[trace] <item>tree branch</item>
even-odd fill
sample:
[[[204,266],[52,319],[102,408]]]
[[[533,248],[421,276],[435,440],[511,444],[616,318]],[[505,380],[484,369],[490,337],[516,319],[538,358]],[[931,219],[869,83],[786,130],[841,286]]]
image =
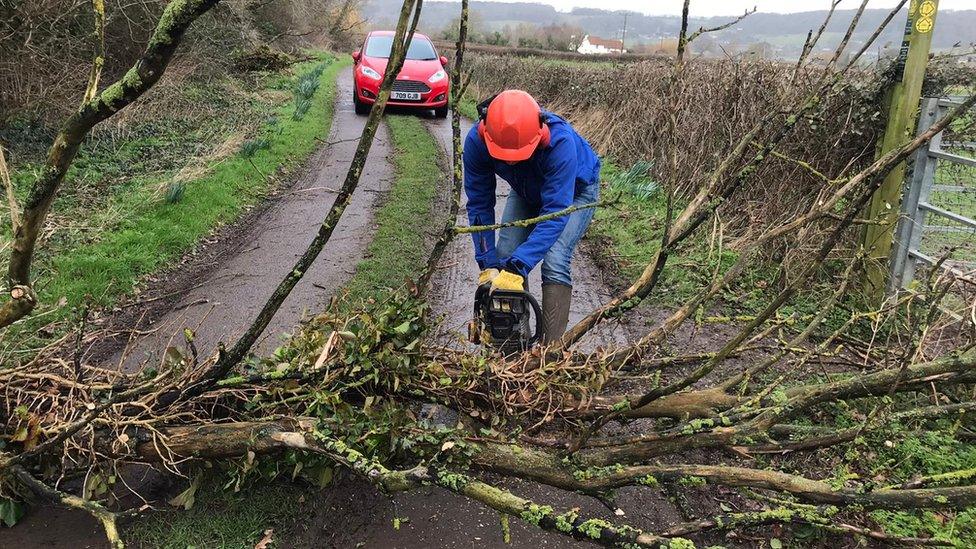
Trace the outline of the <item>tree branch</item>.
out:
[[[541,222],[569,215],[577,211],[597,208],[617,203],[617,199],[606,200],[578,205],[574,205],[560,211],[532,218],[490,225],[466,226],[455,226],[453,230],[455,234],[465,234],[497,230],[498,229],[508,227],[530,227]]]
[[[116,523],[116,515],[98,503],[62,492],[47,485],[34,477],[20,465],[11,467],[10,471],[16,479],[32,491],[35,495],[51,502],[87,512],[99,521],[111,546],[116,549],[122,549],[124,545],[119,534]]]
[[[89,78],[85,93],[82,101],[82,105],[92,100],[97,92],[99,81],[104,63],[105,59],[105,38],[104,34],[106,17],[105,12],[104,0],[92,0],[92,4],[94,19],[94,24],[93,37],[95,45],[95,53],[90,71]]]
[[[85,137],[94,126],[133,102],[156,83],[165,71],[185,32],[198,17],[212,8],[220,0],[174,0],[166,6],[143,54],[123,77],[86,102],[65,121],[49,150],[46,164],[31,189],[24,206],[22,222],[15,233],[8,266],[8,286],[14,289],[23,288],[17,296],[11,291],[11,299],[0,310],[0,327],[7,326],[31,312],[36,305],[36,296],[31,289],[30,272],[37,240],[56,194]],[[89,92],[93,83],[97,86],[97,71],[93,71],[94,78],[89,80]]]
[[[16,233],[21,223],[20,212],[16,197],[2,145],[0,147],[0,182],[4,185],[8,206],[10,213],[12,233]]]
[[[685,44],[686,46],[692,42],[703,34],[720,31],[736,25],[747,17],[757,12],[757,7],[753,6],[752,10],[746,10],[742,15],[727,23],[715,27],[709,28],[701,27],[687,38]]]

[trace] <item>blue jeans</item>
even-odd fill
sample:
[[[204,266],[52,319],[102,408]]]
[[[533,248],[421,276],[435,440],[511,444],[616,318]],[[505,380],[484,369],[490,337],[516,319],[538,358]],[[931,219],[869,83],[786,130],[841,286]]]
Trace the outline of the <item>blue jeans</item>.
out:
[[[568,222],[557,240],[543,258],[541,273],[543,284],[558,284],[572,286],[571,261],[574,250],[589,226],[595,212],[595,207],[571,212]],[[505,227],[500,229],[496,247],[498,256],[502,263],[526,240],[534,227]],[[508,195],[501,222],[505,223],[539,216],[539,208],[531,206],[514,191]],[[573,205],[581,205],[596,202],[599,198],[599,182],[593,182],[578,190]]]

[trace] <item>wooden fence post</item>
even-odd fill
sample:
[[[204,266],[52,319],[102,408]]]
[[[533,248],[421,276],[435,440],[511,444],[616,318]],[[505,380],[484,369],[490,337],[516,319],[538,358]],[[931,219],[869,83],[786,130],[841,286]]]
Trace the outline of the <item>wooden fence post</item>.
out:
[[[922,88],[931,46],[938,8],[938,0],[911,0],[903,44],[899,55],[896,80],[888,95],[886,131],[881,141],[878,152],[879,157],[896,148],[910,138],[915,128]],[[868,253],[865,291],[868,297],[877,302],[883,299],[886,287],[894,227],[900,211],[900,199],[906,171],[906,163],[901,163],[889,173],[881,187],[877,190],[868,206],[866,218],[881,222],[865,226],[863,244]]]

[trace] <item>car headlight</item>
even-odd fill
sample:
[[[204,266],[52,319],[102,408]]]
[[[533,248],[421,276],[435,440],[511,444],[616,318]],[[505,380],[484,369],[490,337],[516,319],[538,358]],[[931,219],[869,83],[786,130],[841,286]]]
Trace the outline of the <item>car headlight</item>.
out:
[[[360,69],[361,73],[365,76],[372,79],[377,80],[381,80],[382,76],[378,72],[371,68],[364,65],[362,65]]]
[[[444,70],[440,70],[436,72],[427,80],[432,83],[437,82],[443,79],[447,76],[445,71]]]

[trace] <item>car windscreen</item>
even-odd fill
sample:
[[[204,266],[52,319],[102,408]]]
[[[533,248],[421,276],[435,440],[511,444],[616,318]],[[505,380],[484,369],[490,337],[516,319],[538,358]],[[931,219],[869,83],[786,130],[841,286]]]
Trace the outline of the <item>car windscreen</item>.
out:
[[[369,38],[366,45],[364,55],[369,57],[388,58],[391,52],[392,44],[394,36],[388,35],[377,35]],[[428,40],[419,38],[411,41],[406,55],[406,59],[415,60],[432,60],[437,59],[433,46]]]

